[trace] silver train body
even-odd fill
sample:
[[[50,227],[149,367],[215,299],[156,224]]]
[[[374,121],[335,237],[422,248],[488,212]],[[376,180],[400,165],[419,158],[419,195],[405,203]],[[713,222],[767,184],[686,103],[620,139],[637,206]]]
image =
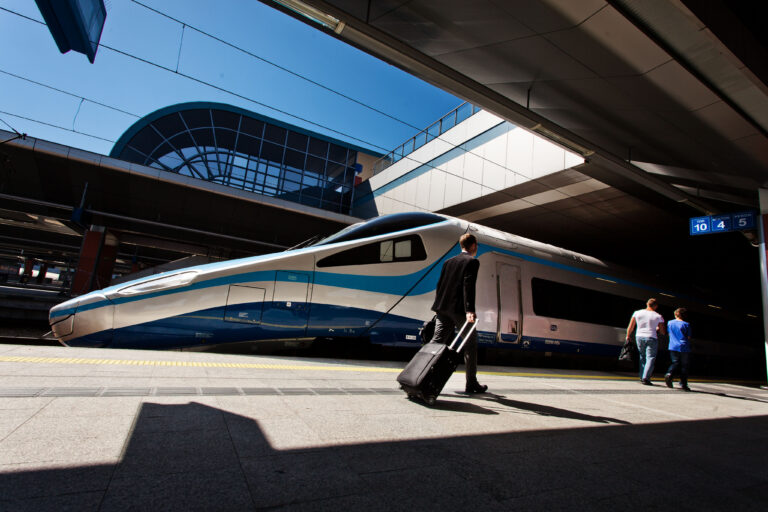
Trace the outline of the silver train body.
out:
[[[313,246],[272,254],[187,268],[132,281],[74,298],[51,308],[49,319],[55,337],[66,346],[164,349],[203,347],[230,343],[327,338],[368,338],[372,343],[419,347],[419,330],[425,320],[433,316],[430,310],[443,261],[459,253],[457,239],[467,231],[478,237],[480,268],[477,286],[478,329],[481,345],[534,351],[616,355],[623,342],[631,311],[643,308],[648,297],[666,298],[670,308],[682,306],[708,314],[707,305],[656,288],[617,268],[590,257],[450,217],[426,213],[406,213],[379,217],[350,227]],[[724,351],[722,344],[702,340],[696,348],[715,354]]]

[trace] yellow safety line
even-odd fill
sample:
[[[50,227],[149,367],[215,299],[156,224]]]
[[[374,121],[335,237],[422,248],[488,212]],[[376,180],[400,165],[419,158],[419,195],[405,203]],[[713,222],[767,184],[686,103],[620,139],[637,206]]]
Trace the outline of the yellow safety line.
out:
[[[322,371],[399,373],[401,368],[345,366],[319,365],[299,365],[256,363],[237,363],[182,361],[113,359],[16,356],[0,356],[0,362],[6,362],[68,364],[101,365],[129,365],[163,367],[167,366],[252,369]],[[481,375],[568,379],[609,380],[638,380],[633,376],[605,375],[556,374],[536,372],[514,372],[480,371]],[[743,385],[759,385],[763,382],[753,381],[714,379],[689,379],[689,382],[710,383],[729,383]]]

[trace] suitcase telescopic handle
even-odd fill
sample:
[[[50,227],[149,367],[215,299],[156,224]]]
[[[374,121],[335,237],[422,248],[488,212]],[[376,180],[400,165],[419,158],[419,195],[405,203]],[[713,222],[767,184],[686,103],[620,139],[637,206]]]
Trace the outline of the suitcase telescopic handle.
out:
[[[457,353],[461,351],[468,340],[477,327],[477,320],[471,323],[471,326],[469,330],[461,341],[461,343],[456,351]],[[448,348],[453,349],[454,345],[462,338],[462,334],[467,326],[471,322],[466,321],[457,334],[455,338]]]

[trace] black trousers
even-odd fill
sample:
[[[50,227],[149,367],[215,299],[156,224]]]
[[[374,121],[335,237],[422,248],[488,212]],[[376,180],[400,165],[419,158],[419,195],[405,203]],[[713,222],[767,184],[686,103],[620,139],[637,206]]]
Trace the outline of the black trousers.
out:
[[[683,387],[687,386],[689,366],[690,353],[686,352],[670,351],[669,352],[671,363],[666,373],[674,376],[679,367],[680,370],[680,383]]]
[[[438,311],[436,322],[434,335],[432,341],[437,343],[450,344],[456,336],[456,329],[461,327],[466,321],[466,316],[451,314],[439,313]],[[477,332],[475,329],[463,349],[463,354],[465,363],[466,383],[471,384],[477,383]]]

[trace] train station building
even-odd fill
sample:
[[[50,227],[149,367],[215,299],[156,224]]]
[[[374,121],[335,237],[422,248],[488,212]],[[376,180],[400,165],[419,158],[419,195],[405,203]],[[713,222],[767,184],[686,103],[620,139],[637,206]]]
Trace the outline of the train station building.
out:
[[[333,232],[357,220],[349,215],[356,184],[367,174],[380,154],[225,104],[195,103],[170,106],[138,120],[116,143],[109,157],[30,138],[8,141],[9,166],[24,165],[25,174],[8,175],[3,196],[7,202],[6,240],[3,258],[7,273],[17,277],[20,258],[23,265],[21,279],[43,283],[48,268],[58,268],[61,282],[72,273],[67,292],[76,295],[108,285],[116,275],[133,275],[145,268],[152,273],[178,266],[286,249],[313,236]],[[12,132],[4,133],[4,139],[14,139]]]
[[[191,103],[167,107],[146,116],[129,128],[115,144],[110,157],[255,193],[259,195],[278,198],[338,213],[349,213],[353,197],[355,178],[365,173],[379,155],[367,150],[286,124],[230,105],[209,103]]]

